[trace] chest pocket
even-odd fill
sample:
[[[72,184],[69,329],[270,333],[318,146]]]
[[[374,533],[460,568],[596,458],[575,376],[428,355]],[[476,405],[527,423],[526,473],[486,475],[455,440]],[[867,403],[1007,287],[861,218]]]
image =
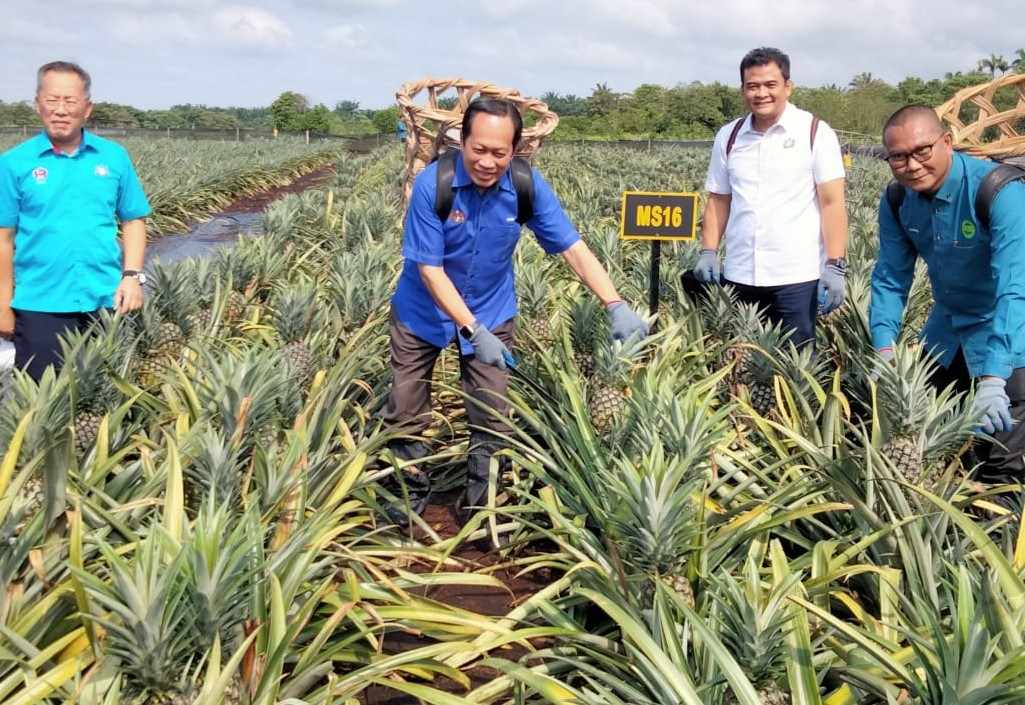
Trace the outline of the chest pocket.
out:
[[[498,266],[510,263],[520,236],[521,229],[519,224],[509,224],[511,225],[492,226],[483,228],[480,234],[479,248],[484,257],[491,265]]]
[[[76,164],[76,200],[80,201],[81,207],[94,212],[95,216],[102,218],[113,218],[117,207],[120,176],[114,165],[98,160],[83,160],[82,164]]]

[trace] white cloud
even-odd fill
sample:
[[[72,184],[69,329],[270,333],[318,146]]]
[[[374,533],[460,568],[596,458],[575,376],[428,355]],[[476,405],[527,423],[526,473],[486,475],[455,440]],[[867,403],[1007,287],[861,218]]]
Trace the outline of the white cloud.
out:
[[[254,48],[277,48],[288,45],[291,41],[293,34],[291,30],[280,18],[261,8],[235,5],[223,8],[217,11],[212,18],[214,28],[227,40],[238,45]]]
[[[353,49],[363,48],[367,46],[369,42],[369,36],[365,27],[361,24],[343,24],[331,27],[324,32],[324,39],[327,45]]]

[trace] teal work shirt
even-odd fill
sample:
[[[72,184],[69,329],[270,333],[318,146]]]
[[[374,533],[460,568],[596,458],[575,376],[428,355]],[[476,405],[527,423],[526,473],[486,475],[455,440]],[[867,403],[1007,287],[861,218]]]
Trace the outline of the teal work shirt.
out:
[[[126,150],[119,144],[84,131],[82,141],[75,155],[56,153],[44,132],[0,154],[0,227],[15,229],[14,278],[15,288],[12,308],[29,311],[56,313],[88,312],[112,306],[114,293],[122,278],[122,256],[118,238],[118,223],[148,216],[151,210]]]
[[[1013,182],[1004,187],[990,205],[990,229],[983,226],[976,217],[974,205],[978,186],[995,164],[955,152],[950,172],[938,192],[930,199],[908,189],[899,212],[900,224],[895,221],[884,193],[879,206],[879,257],[872,275],[870,322],[875,347],[891,345],[898,335],[918,256],[927,264],[935,305],[921,333],[924,344],[937,352],[939,363],[947,368],[961,347],[971,375],[1008,378],[1016,367],[1025,367],[1025,183]]]

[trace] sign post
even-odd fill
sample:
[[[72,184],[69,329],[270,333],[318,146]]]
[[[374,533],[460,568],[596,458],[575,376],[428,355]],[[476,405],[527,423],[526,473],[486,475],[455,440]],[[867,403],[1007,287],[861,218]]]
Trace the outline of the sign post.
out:
[[[651,315],[656,314],[659,306],[661,241],[688,241],[696,239],[698,204],[699,197],[697,193],[670,193],[627,191],[622,195],[620,238],[624,240],[651,240],[651,258],[649,288],[649,311]]]

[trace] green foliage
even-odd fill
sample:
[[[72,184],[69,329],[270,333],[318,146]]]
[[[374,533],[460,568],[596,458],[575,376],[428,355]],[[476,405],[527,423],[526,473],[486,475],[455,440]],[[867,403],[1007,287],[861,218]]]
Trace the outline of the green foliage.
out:
[[[370,119],[373,126],[378,133],[383,134],[391,134],[395,129],[396,123],[399,118],[398,108],[393,106],[383,110],[375,111]]]

